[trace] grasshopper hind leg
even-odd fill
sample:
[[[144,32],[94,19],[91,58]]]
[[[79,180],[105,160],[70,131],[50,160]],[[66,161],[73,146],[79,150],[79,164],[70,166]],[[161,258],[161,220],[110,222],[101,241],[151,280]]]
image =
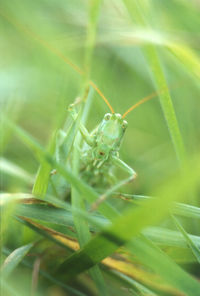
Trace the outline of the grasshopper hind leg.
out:
[[[129,177],[128,177],[117,183],[115,181],[115,185],[113,186],[109,189],[103,194],[93,203],[91,207],[91,211],[95,211],[101,203],[105,201],[112,193],[116,191],[121,187],[133,181],[137,176],[136,172],[129,166],[124,162],[122,160],[115,156],[114,155],[111,159],[112,164],[120,168],[129,174]]]

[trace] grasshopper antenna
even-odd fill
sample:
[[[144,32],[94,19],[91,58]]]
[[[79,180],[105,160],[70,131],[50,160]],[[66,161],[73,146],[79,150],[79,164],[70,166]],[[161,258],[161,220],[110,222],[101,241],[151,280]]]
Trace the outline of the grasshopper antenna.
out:
[[[130,107],[122,116],[122,118],[124,118],[133,110],[142,104],[155,97],[158,96],[158,93],[156,92],[153,93],[145,97]]]
[[[142,104],[150,100],[151,99],[156,97],[160,95],[161,94],[162,94],[168,89],[166,85],[165,87],[162,88],[156,92],[154,92],[147,96],[142,99],[130,107],[122,116],[122,118],[124,118],[133,110]],[[176,82],[175,84],[173,83],[170,87],[170,89],[173,89],[179,86],[181,86],[179,85],[183,83]]]
[[[12,18],[12,19],[4,13],[1,10],[0,13],[6,20],[17,28],[17,29],[30,36],[35,40],[47,48],[54,54],[60,58],[72,68],[81,75],[84,75],[84,71],[81,70],[78,66],[73,63],[65,56],[59,51],[41,38],[35,33],[28,29],[18,22]],[[94,82],[90,80],[89,83],[96,91],[104,101],[109,108],[112,114],[113,112],[114,114],[114,110],[113,108],[106,97],[104,95]]]

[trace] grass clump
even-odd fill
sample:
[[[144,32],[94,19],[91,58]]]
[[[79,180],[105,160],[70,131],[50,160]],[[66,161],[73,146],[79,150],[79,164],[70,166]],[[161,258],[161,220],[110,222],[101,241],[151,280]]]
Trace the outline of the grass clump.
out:
[[[171,295],[199,295],[200,288],[198,271],[200,254],[199,247],[200,242],[199,223],[200,214],[198,189],[200,173],[199,136],[199,57],[198,52],[199,4],[194,1],[188,2],[175,0],[166,2],[154,1],[75,1],[54,3],[24,0],[19,3],[3,1],[0,7],[1,36],[3,47],[0,88],[1,120],[1,156],[0,160],[1,182],[0,204],[1,210],[1,295]],[[125,117],[129,124],[120,149],[120,158],[137,172],[137,180],[121,187],[116,186],[127,176],[119,167],[113,170],[115,181],[109,179],[106,165],[102,179],[98,179],[92,166],[83,166],[85,140],[79,131],[82,123],[90,132],[94,130],[107,112],[123,114],[144,97],[146,102]],[[68,108],[73,102],[76,106],[77,118]],[[95,211],[93,205],[99,198],[103,200]],[[108,136],[112,140],[113,129]],[[84,178],[86,167],[88,179]]]

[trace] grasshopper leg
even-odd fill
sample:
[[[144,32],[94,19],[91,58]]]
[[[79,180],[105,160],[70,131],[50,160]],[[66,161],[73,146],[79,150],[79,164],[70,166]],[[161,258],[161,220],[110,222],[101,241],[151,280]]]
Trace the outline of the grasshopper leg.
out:
[[[80,122],[79,126],[79,130],[82,136],[85,141],[89,146],[93,146],[94,140],[93,142],[93,138],[83,124]],[[71,104],[68,109],[68,110],[70,113],[74,121],[75,120],[76,120],[78,116],[78,114],[75,108],[75,105],[73,104]]]
[[[109,189],[94,202],[91,207],[91,211],[93,211],[97,209],[99,205],[107,199],[112,193],[116,191],[122,186],[128,183],[133,181],[137,176],[136,172],[129,166],[124,162],[122,160],[115,156],[112,156],[111,160],[112,164],[120,168],[129,174],[129,177],[126,178],[119,182],[111,188]]]

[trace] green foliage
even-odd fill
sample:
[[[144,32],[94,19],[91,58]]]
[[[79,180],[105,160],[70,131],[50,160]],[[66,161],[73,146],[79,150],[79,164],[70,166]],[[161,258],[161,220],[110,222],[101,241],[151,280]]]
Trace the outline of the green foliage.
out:
[[[199,221],[200,215],[199,200],[200,154],[199,79],[200,61],[198,49],[198,35],[200,24],[198,1],[148,1],[144,0],[90,1],[38,1],[4,1],[0,4],[1,67],[0,71],[1,143],[0,173],[1,177],[0,207],[1,215],[1,290],[4,295],[144,295],[199,295],[199,282],[200,242]],[[138,178],[132,183],[125,185],[102,203],[95,212],[90,210],[105,189],[102,183],[97,188],[86,183],[80,176],[83,139],[78,130],[81,121],[90,132],[100,123],[110,104],[116,113],[123,114],[130,107],[156,90],[158,95],[127,115],[128,126],[120,152],[120,158],[137,172]],[[80,101],[78,118],[73,122],[67,111],[71,103]],[[116,169],[117,183],[124,178],[124,173]]]

